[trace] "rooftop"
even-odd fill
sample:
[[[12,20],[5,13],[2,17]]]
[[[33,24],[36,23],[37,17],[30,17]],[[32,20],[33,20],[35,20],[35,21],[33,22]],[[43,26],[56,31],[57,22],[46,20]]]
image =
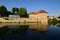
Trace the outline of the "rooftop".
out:
[[[48,13],[44,10],[40,10],[37,12],[30,12],[30,14],[37,15],[35,14],[42,13]]]
[[[44,10],[40,10],[37,12],[42,13],[48,13]]]

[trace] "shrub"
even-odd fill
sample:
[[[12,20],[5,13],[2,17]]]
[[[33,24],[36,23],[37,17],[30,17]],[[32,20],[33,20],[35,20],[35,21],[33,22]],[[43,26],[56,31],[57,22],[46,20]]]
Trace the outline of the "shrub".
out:
[[[54,25],[58,23],[58,20],[55,18],[48,20],[49,25],[50,24],[53,24]]]

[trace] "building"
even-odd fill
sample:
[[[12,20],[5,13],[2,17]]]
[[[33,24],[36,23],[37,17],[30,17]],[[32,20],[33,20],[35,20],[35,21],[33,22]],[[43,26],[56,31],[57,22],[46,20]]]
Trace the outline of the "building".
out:
[[[37,12],[31,12],[29,15],[29,19],[33,20],[37,20],[37,22],[46,23],[48,22],[48,15],[46,11],[45,10],[41,10]]]
[[[54,18],[58,20],[60,20],[60,16],[49,16],[49,19],[53,19]]]
[[[59,16],[55,18],[58,20],[60,20],[60,16]]]

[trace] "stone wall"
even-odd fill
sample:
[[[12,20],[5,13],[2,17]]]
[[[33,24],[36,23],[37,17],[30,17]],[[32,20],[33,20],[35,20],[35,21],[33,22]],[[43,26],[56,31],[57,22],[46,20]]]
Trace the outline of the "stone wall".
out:
[[[36,20],[38,20],[38,22],[48,22],[48,14],[46,13],[38,13],[34,14],[30,14],[29,16],[29,19]]]
[[[0,22],[37,22],[37,20],[33,20],[28,18],[5,18],[7,19],[3,18],[0,18]]]

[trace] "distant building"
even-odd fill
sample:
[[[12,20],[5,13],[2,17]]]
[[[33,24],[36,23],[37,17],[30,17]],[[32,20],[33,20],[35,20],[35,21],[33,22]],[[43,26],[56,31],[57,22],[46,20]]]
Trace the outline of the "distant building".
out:
[[[57,18],[55,19],[60,20],[60,16],[49,16],[49,19]]]
[[[59,16],[55,18],[58,20],[60,20],[60,16]]]
[[[10,15],[7,17],[12,18],[21,18],[17,15]]]
[[[29,19],[33,20],[37,20],[39,22],[48,22],[48,15],[46,11],[45,10],[41,10],[37,12],[31,12],[29,15]]]
[[[49,19],[51,19],[55,18],[55,16],[49,16]]]

